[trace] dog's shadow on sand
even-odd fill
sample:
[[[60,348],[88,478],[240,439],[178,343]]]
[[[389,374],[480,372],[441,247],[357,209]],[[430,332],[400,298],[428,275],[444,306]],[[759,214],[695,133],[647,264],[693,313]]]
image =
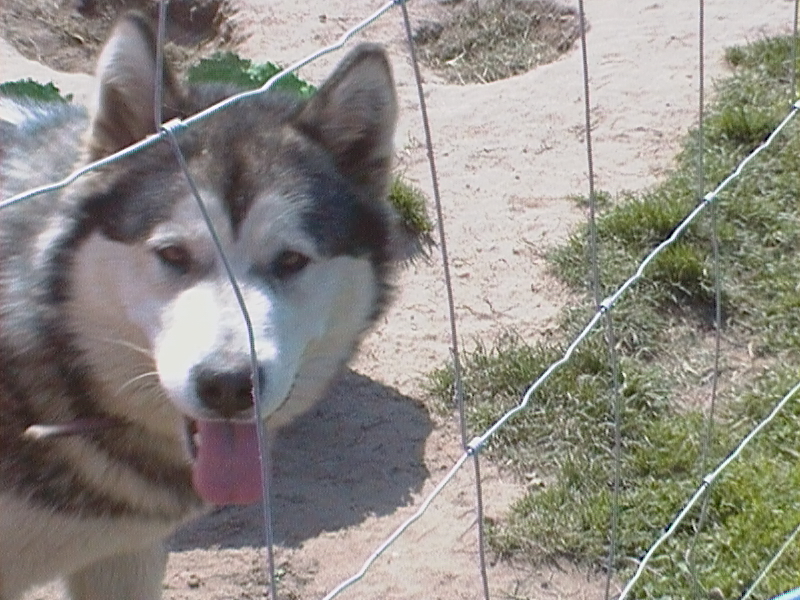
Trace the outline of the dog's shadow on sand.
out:
[[[384,515],[409,502],[413,493],[419,490],[429,474],[423,462],[424,444],[433,427],[427,410],[418,402],[364,376],[347,370],[317,407],[280,432],[273,450],[272,501],[272,518],[275,543],[293,547],[326,531],[333,531],[358,524],[371,515]],[[232,548],[264,545],[263,508],[259,505],[245,508],[233,507],[221,508],[187,525],[173,536],[169,547],[174,551],[213,547]]]

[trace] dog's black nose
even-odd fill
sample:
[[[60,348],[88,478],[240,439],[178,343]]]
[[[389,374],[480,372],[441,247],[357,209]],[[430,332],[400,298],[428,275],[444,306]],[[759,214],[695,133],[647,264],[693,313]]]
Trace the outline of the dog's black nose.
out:
[[[196,392],[200,400],[205,407],[216,412],[223,418],[230,418],[253,407],[252,379],[249,365],[233,369],[224,369],[208,366],[196,367],[194,376]]]

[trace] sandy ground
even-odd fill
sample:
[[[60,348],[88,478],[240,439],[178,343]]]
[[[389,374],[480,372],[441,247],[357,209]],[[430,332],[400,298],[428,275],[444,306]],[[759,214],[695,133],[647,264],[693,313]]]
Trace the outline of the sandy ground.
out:
[[[399,278],[396,303],[366,342],[352,367],[319,410],[285,432],[277,446],[273,495],[280,597],[317,599],[357,570],[374,548],[418,506],[460,454],[456,422],[435,418],[421,402],[424,374],[448,360],[450,343],[441,267],[436,260],[408,267]],[[580,52],[577,46],[560,61],[519,77],[485,86],[445,86],[435,74],[424,72],[452,265],[460,341],[467,347],[511,327],[532,340],[549,332],[566,293],[545,271],[542,250],[563,240],[585,216],[568,196],[588,193]],[[597,188],[613,192],[650,186],[669,168],[679,139],[697,118],[698,2],[685,0],[634,2],[627,0],[586,1]],[[476,554],[472,468],[467,466],[432,506],[429,513],[380,559],[368,576],[340,597],[354,599],[476,599],[482,597]],[[265,598],[264,556],[259,509],[223,509],[181,531],[173,540],[164,597],[171,600]],[[289,0],[237,0],[236,29],[245,39],[238,52],[254,59],[290,63],[328,43],[379,6],[374,0],[330,0],[324,4]],[[789,30],[793,7],[792,0],[706,0],[706,71],[710,81],[727,73],[722,57],[726,46]],[[430,190],[421,124],[399,10],[393,10],[361,36],[387,45],[393,57],[403,112],[397,137],[399,164],[409,179]],[[493,598],[599,598],[603,591],[599,577],[568,565],[523,568],[492,560],[488,575]],[[56,83],[79,100],[86,99],[88,76],[55,73],[20,57],[0,39],[0,80],[29,76]],[[486,513],[498,518],[523,488],[494,465],[483,464]],[[408,6],[414,20],[442,9],[433,0],[417,0]],[[300,75],[318,82],[335,59],[318,61]],[[57,598],[57,585],[31,593],[26,600]]]

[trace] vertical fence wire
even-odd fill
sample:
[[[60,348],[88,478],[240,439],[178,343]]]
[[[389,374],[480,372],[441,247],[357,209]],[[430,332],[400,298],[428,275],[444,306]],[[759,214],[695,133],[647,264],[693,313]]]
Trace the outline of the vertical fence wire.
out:
[[[253,392],[262,481],[262,505],[269,593],[272,600],[277,600],[277,583],[274,555],[274,538],[272,521],[270,448],[261,401],[261,381],[258,375],[258,360],[252,323],[247,306],[231,265],[227,257],[204,202],[191,174],[173,130],[167,126],[162,126],[169,142],[203,218],[225,270],[241,312],[247,332],[251,364]]]
[[[612,499],[610,512],[609,533],[609,543],[605,589],[605,600],[610,599],[618,545],[621,507],[621,488],[622,440],[622,429],[623,399],[620,389],[620,370],[616,347],[613,317],[613,312],[609,311],[604,315],[606,324],[605,335],[610,365],[611,383],[611,405],[613,424],[613,442],[612,457],[613,461],[612,484]]]
[[[590,284],[596,310],[599,306],[602,299],[601,293],[599,269],[597,231],[596,217],[597,207],[595,185],[593,148],[592,143],[591,102],[590,93],[590,84],[588,60],[588,51],[586,39],[586,20],[584,6],[584,0],[578,0],[578,6],[582,67],[582,78],[584,98],[584,114],[585,144],[587,159],[589,196],[588,227],[589,247]]]
[[[800,10],[800,0],[795,0],[794,4],[792,48],[792,64],[790,67],[790,83],[791,87],[790,92],[790,101],[794,101],[798,95],[797,85],[798,75],[798,21]]]
[[[459,415],[462,448],[466,451],[468,447],[467,428],[462,374],[452,281],[444,226],[443,211],[436,167],[433,141],[411,23],[405,0],[400,5],[418,96],[419,105],[425,138],[437,223],[444,282],[446,290],[454,374],[454,394]],[[479,569],[484,599],[489,600],[489,590],[485,548],[485,535],[482,485],[479,452],[472,454],[475,486]]]
[[[709,220],[710,218],[714,291],[714,347],[711,388],[709,404],[705,419],[705,425],[701,440],[700,461],[699,465],[700,473],[706,472],[710,457],[713,443],[720,368],[722,319],[722,307],[720,256],[718,226],[718,206],[716,202],[710,207]],[[699,0],[698,11],[698,69],[699,87],[698,94],[697,173],[697,197],[702,202],[705,186],[705,47],[705,0]],[[697,600],[705,595],[698,573],[697,554],[700,535],[706,522],[711,490],[711,485],[702,502],[698,519],[695,526],[691,542],[686,554],[686,558],[693,596]]]
[[[262,515],[266,558],[267,588],[270,600],[277,600],[277,582],[275,562],[273,518],[271,495],[271,451],[261,399],[262,393],[255,339],[251,318],[240,287],[197,187],[191,175],[174,133],[171,129],[162,127],[162,116],[164,73],[164,48],[166,33],[167,7],[170,0],[160,0],[157,29],[154,113],[154,122],[156,131],[164,131],[171,146],[175,157],[191,190],[225,270],[246,327],[251,365],[254,406],[256,415],[256,428],[259,453],[262,490]]]
[[[158,8],[156,43],[156,59],[153,103],[154,109],[154,131],[160,131],[163,120],[163,114],[164,70],[164,46],[166,42],[166,31],[167,11],[169,0],[160,0]]]
[[[612,498],[609,519],[609,537],[605,591],[605,599],[609,600],[615,567],[619,533],[622,446],[621,424],[622,412],[622,398],[619,387],[619,364],[616,348],[616,339],[612,312],[604,312],[605,336],[611,377],[610,388],[610,406],[613,424],[612,443]],[[599,247],[597,224],[597,205],[592,138],[592,119],[588,51],[586,36],[587,24],[585,13],[584,0],[578,0],[578,7],[584,99],[585,136],[587,160],[589,194],[588,229],[589,243],[590,283],[595,311],[600,308],[602,300]]]

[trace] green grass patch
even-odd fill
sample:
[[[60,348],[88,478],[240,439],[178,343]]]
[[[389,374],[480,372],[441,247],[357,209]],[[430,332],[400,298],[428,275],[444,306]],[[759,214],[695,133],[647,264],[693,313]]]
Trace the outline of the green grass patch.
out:
[[[428,216],[426,208],[426,196],[420,189],[404,181],[400,176],[396,176],[392,181],[389,192],[389,197],[399,213],[403,226],[409,230],[418,234],[429,235],[433,230],[433,223]]]
[[[616,568],[622,581],[707,475],[800,378],[800,270],[797,266],[800,243],[800,135],[794,122],[769,150],[750,163],[743,177],[717,199],[715,206],[720,253],[721,301],[726,352],[721,358],[722,365],[736,365],[744,353],[760,361],[761,369],[723,370],[714,435],[705,449],[706,423],[703,410],[685,396],[708,397],[710,360],[696,373],[688,364],[712,347],[715,294],[710,208],[684,231],[678,242],[657,257],[612,312],[619,362],[618,399],[621,409],[620,515]],[[499,556],[540,561],[558,556],[603,569],[608,556],[614,468],[613,383],[602,330],[592,334],[567,363],[531,397],[529,406],[498,432],[485,451],[529,482],[528,490],[503,520],[489,523],[489,541]],[[673,539],[661,548],[634,593],[635,598],[706,598],[715,587],[726,598],[739,597],[800,520],[800,400],[794,400],[712,486],[703,528],[694,540],[701,507],[697,506]],[[718,184],[787,114],[791,101],[788,85],[792,54],[792,41],[781,37],[731,49],[727,55],[735,74],[718,85],[715,101],[708,109],[704,134],[705,192]],[[668,236],[704,195],[698,188],[697,155],[699,132],[688,134],[673,172],[653,189],[611,197],[601,193],[597,230],[602,295],[608,295],[633,274],[643,258]],[[469,429],[480,433],[518,402],[525,388],[556,360],[588,319],[586,306],[569,306],[563,311],[561,341],[529,345],[510,334],[465,355],[464,382]],[[583,228],[547,255],[554,273],[578,292],[588,293],[588,231]],[[754,597],[767,598],[796,586],[800,544],[794,544],[759,586]],[[443,403],[449,400],[453,377],[446,367],[430,376],[431,393]],[[697,561],[686,560],[691,547]]]

